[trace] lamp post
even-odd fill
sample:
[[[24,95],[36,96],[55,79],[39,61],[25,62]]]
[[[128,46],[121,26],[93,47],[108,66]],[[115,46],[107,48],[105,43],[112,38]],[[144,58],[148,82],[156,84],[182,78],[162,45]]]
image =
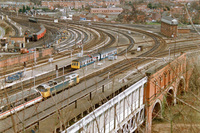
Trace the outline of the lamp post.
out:
[[[34,53],[34,58],[35,66],[37,62],[35,61],[37,61],[36,54],[36,47]]]
[[[108,74],[108,78],[109,80],[110,71]]]
[[[170,46],[169,48],[169,62],[170,60]]]

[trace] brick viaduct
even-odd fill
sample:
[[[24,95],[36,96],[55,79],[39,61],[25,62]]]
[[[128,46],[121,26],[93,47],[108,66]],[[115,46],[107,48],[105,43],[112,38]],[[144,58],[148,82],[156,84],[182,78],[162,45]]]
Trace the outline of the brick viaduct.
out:
[[[146,74],[148,78],[147,84],[146,85],[144,89],[144,103],[146,103],[146,132],[149,133],[151,132],[152,120],[155,117],[163,117],[161,116],[162,108],[162,104],[165,99],[169,105],[176,104],[177,100],[177,96],[182,94],[187,90],[188,86],[189,79],[191,75],[192,70],[188,71],[186,69],[186,54],[184,53],[176,59],[166,65],[161,67],[156,70],[149,70]]]

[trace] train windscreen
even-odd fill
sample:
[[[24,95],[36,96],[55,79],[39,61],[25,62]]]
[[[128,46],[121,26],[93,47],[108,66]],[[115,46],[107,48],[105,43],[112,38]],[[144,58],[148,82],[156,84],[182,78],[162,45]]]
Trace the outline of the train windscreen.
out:
[[[47,89],[43,87],[45,86],[38,86],[36,89],[41,92],[46,92],[47,90]]]

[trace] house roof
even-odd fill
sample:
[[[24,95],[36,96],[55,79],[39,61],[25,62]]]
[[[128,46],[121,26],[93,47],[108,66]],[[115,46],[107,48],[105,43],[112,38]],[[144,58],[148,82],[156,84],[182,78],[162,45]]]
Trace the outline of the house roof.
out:
[[[119,8],[118,7],[114,8],[91,8],[91,10],[123,10],[123,8]]]
[[[87,14],[86,17],[93,17],[95,15],[91,14]]]
[[[170,16],[164,16],[161,18],[161,22],[162,22],[172,25],[178,25],[178,20],[173,18]]]
[[[97,15],[99,19],[100,18],[105,18],[107,16],[105,15]]]
[[[76,13],[74,14],[72,15],[74,16],[80,16],[80,13]]]

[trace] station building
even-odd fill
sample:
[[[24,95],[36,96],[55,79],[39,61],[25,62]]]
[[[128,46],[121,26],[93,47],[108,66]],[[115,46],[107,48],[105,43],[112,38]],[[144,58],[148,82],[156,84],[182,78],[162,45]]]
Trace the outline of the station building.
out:
[[[175,19],[170,16],[163,16],[161,19],[161,34],[162,34],[168,37],[173,37],[171,38],[176,37],[177,37],[178,30],[177,26],[178,28],[178,23],[177,19]]]

